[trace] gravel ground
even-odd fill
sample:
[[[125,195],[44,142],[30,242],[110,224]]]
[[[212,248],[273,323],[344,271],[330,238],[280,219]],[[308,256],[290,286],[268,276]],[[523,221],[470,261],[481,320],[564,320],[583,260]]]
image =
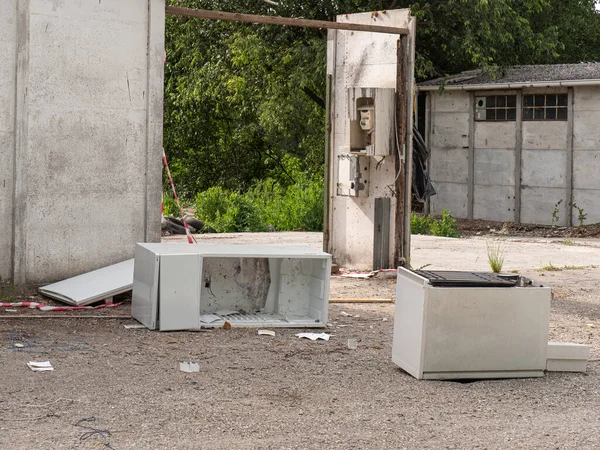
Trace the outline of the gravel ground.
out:
[[[102,448],[105,441],[114,449],[201,448],[229,449],[330,448],[350,449],[429,448],[549,448],[600,449],[600,269],[592,267],[598,254],[596,242],[578,241],[576,246],[524,239],[509,243],[523,255],[538,255],[532,263],[515,258],[509,267],[553,286],[550,339],[591,344],[591,360],[586,374],[550,373],[539,379],[494,380],[467,383],[418,381],[390,363],[394,304],[330,304],[330,342],[296,339],[297,330],[277,330],[276,337],[258,336],[255,330],[234,329],[195,333],[165,333],[123,328],[131,319],[1,319],[23,314],[0,311],[0,449],[62,448]],[[414,238],[412,259],[441,268],[472,269],[482,264],[477,256],[485,246],[485,239]],[[381,276],[369,280],[332,279],[331,298],[394,298],[395,279]],[[298,243],[320,247],[320,235],[313,233],[283,233],[274,235],[219,236],[207,240]],[[50,360],[56,369],[48,373],[34,373],[25,366],[29,360]],[[579,269],[539,270],[538,259],[562,266],[567,255]],[[199,362],[200,372],[187,374],[178,371],[179,360]],[[128,303],[113,309],[110,314],[128,315]],[[35,348],[11,349],[17,341],[40,346]],[[348,350],[347,339],[353,337],[359,341],[357,350]],[[108,432],[91,434],[87,426]],[[456,244],[466,257],[456,258]],[[77,422],[94,416],[93,421]]]

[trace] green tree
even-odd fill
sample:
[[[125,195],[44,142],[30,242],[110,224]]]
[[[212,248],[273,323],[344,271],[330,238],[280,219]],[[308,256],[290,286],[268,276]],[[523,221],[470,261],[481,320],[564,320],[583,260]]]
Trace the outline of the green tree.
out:
[[[269,178],[285,187],[297,181],[286,167],[285,158],[297,158],[302,172],[313,174],[322,173],[323,156],[326,30],[247,24],[168,16],[166,24],[167,62],[165,69],[165,149],[171,161],[174,177],[182,196],[189,199],[212,186],[219,186],[231,191],[246,192],[262,180]],[[479,67],[494,69],[509,65],[600,60],[600,19],[592,0],[435,0],[424,1],[390,0],[278,0],[276,6],[263,1],[167,0],[170,5],[268,15],[333,20],[339,14],[398,8],[410,8],[417,19],[416,74],[419,80]]]

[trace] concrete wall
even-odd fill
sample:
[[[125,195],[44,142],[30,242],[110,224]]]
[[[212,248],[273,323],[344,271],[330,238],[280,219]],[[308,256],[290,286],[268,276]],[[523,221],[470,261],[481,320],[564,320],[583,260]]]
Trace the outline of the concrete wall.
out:
[[[430,198],[431,214],[439,215],[444,209],[448,209],[454,217],[467,218],[468,203],[467,199],[468,195],[469,167],[468,157],[469,153],[469,138],[470,98],[468,93],[463,91],[447,91],[442,95],[436,92],[430,94],[430,111],[428,115],[430,121],[428,143],[430,150],[430,176],[437,194]]]
[[[600,179],[597,175],[600,168],[600,129],[597,125],[597,117],[600,112],[600,87],[574,87],[571,92],[572,104],[567,121],[521,121],[519,110],[515,122],[480,122],[472,120],[473,109],[471,103],[475,95],[516,94],[520,105],[522,95],[533,93],[568,93],[568,89],[527,89],[515,91],[500,91],[474,92],[462,91],[430,92],[430,120],[431,178],[438,195],[431,198],[431,214],[439,215],[443,209],[449,209],[455,217],[542,224],[578,224],[578,211],[573,208],[570,219],[569,205],[573,200],[587,215],[585,223],[600,222]],[[555,211],[557,220],[552,219]]]
[[[335,262],[345,267],[371,270],[373,262],[374,232],[374,205],[376,196],[391,198],[391,214],[389,234],[390,249],[389,260],[393,261],[394,239],[394,221],[395,199],[392,194],[395,180],[394,155],[384,157],[372,157],[369,173],[369,197],[348,197],[338,196],[336,186],[338,175],[338,155],[349,152],[349,134],[348,87],[378,88],[396,88],[397,45],[398,35],[330,30],[328,37],[328,64],[327,73],[333,76],[331,116],[332,124],[330,171],[330,196],[328,200],[330,211],[330,223],[326,224],[330,233],[330,244],[327,251],[333,254]],[[408,9],[380,12],[377,17],[367,13],[338,16],[337,21],[341,22],[403,27],[410,27],[414,35],[415,22]],[[411,78],[414,58],[414,39],[409,39],[411,47],[409,51],[409,71]],[[412,104],[412,89],[408,89],[408,105]]]
[[[160,215],[164,26],[164,0],[105,0],[100,2],[25,0],[11,0],[8,9],[3,5],[0,20],[0,53],[3,61],[16,62],[2,65],[0,91],[1,107],[5,106],[4,98],[15,99],[7,108],[10,120],[4,120],[4,110],[0,115],[0,178],[8,187],[1,191],[2,229],[9,232],[0,234],[0,276],[13,279],[18,284],[37,284],[68,277],[132,257],[135,242],[160,240]]]
[[[0,12],[0,68],[0,286],[12,278],[12,251],[13,195],[14,182],[13,174],[15,138],[14,118],[15,108],[16,44],[17,0],[1,0]]]
[[[600,86],[582,86],[574,88],[574,95],[573,108],[574,112],[573,133],[573,200],[579,208],[583,208],[583,213],[587,215],[585,223],[600,223]],[[572,213],[574,225],[579,224],[578,217],[578,212],[575,208]]]

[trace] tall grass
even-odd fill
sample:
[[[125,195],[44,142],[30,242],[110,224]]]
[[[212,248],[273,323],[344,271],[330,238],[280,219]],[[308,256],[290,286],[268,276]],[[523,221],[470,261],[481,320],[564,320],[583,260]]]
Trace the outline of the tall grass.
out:
[[[504,250],[502,241],[498,241],[495,243],[491,243],[490,241],[486,241],[487,252],[488,260],[490,267],[494,273],[500,273],[502,269],[504,261]]]

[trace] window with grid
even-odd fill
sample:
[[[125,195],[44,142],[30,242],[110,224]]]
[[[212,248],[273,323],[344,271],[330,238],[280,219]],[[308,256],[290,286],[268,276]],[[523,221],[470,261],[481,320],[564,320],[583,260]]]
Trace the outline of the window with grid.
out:
[[[516,95],[496,95],[494,96],[485,96],[485,102],[482,101],[483,99],[478,100],[476,107],[478,111],[485,109],[485,119],[482,114],[477,114],[477,120],[494,121],[516,121]]]
[[[523,120],[528,121],[566,121],[568,114],[568,94],[533,94],[523,96]]]

